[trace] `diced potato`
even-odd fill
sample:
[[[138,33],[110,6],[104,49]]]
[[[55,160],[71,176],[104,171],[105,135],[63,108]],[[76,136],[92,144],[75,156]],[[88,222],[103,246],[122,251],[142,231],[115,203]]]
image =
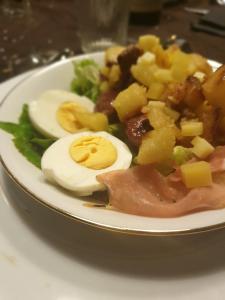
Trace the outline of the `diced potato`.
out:
[[[177,121],[179,118],[180,117],[180,113],[175,110],[170,108],[171,107],[165,106],[164,110],[167,115],[171,117],[174,121]]]
[[[164,61],[165,65],[164,67],[170,68],[173,60],[174,54],[175,56],[176,51],[180,51],[180,49],[178,45],[177,44],[173,44],[168,47],[168,48],[164,50]]]
[[[151,106],[149,111],[147,114],[147,116],[151,125],[154,129],[158,129],[163,127],[165,126],[169,126],[174,124],[174,120],[165,113],[162,107],[156,106]]]
[[[151,107],[155,107],[164,108],[166,105],[166,103],[162,101],[157,101],[159,100],[155,101],[157,100],[151,100],[153,101],[149,101],[148,104],[149,109],[151,109]]]
[[[179,50],[177,51],[175,51],[173,55],[172,60],[171,72],[174,79],[178,82],[183,82],[186,78],[188,76],[194,73],[197,70],[194,68],[192,68],[191,59],[191,57],[187,54]]]
[[[151,64],[155,63],[155,58],[156,60],[155,54],[151,52],[145,52],[143,55],[138,58],[137,63],[138,64]]]
[[[143,106],[147,104],[146,89],[146,88],[136,83],[134,83],[131,85],[126,89],[119,93],[115,99],[112,103],[112,105],[115,109],[121,122],[135,115],[140,112]]]
[[[100,71],[103,76],[108,77],[110,71],[110,67],[105,66],[103,67],[102,67]]]
[[[202,134],[203,132],[203,124],[202,122],[194,121],[188,121],[181,123],[181,132],[182,136],[197,136]]]
[[[223,65],[215,71],[202,86],[203,92],[204,95],[207,101],[214,106],[218,107],[224,110],[225,112],[225,79],[224,81],[225,75],[225,65]]]
[[[112,46],[114,47],[109,47],[111,48],[106,49],[105,54],[105,60],[106,64],[115,64],[117,63],[117,59],[120,53],[122,53],[122,52],[125,48],[121,46]]]
[[[191,62],[195,67],[196,71],[198,71],[202,72],[207,75],[207,77],[211,75],[212,73],[212,68],[209,64],[207,60],[207,59],[200,55],[195,53],[190,53],[192,54],[189,54],[191,61]]]
[[[185,164],[180,167],[183,180],[183,181],[187,188],[191,188],[208,186],[212,184],[212,177],[210,165],[208,162],[204,161],[200,161],[200,162],[189,163]]]
[[[161,108],[165,107],[166,103],[165,105],[165,102],[160,101],[156,100],[151,100],[153,101],[149,101],[147,105],[142,108],[141,112],[144,114],[150,113],[148,112],[153,108],[151,107],[156,107]]]
[[[119,80],[121,73],[119,65],[116,65],[116,64],[112,66],[109,72],[108,76],[109,84],[112,86]]]
[[[163,83],[159,82],[152,82],[150,85],[150,86],[147,92],[147,97],[150,99],[159,100],[165,89],[165,85]]]
[[[157,65],[155,64],[148,64],[150,65],[143,64],[139,63],[141,64],[138,64],[131,66],[131,73],[136,80],[142,84],[148,87],[150,86],[153,81],[155,81],[154,76],[155,71],[158,69]]]
[[[96,112],[97,113],[83,112],[74,113],[77,120],[82,126],[83,128],[87,128],[93,131],[107,131],[108,127],[108,120],[106,115],[105,114]]]
[[[151,163],[157,163],[165,161],[171,158],[173,152],[173,148],[175,144],[175,137],[174,130],[170,127],[166,127],[158,129],[152,131],[145,136],[142,141],[136,161],[138,164],[143,165]]]
[[[194,147],[191,150],[196,156],[202,159],[204,159],[214,151],[215,149],[208,141],[203,138],[196,136],[191,142],[191,143]]]
[[[155,80],[156,80],[162,83],[168,83],[173,81],[174,80],[173,77],[172,73],[170,69],[163,69],[159,68],[154,72],[154,76]]]
[[[144,36],[140,36],[138,41],[138,45],[141,49],[145,51],[149,51],[152,52],[152,49],[158,44],[160,44],[160,40],[157,36],[153,35],[142,35]]]
[[[159,66],[164,68],[167,67],[168,63],[167,62],[167,56],[164,49],[163,48],[160,44],[157,44],[152,50],[152,51],[156,56],[156,61]]]

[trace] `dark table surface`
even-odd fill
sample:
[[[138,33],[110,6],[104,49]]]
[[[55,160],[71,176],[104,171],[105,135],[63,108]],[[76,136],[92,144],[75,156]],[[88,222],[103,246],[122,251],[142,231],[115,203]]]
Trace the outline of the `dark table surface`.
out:
[[[1,82],[25,71],[40,65],[34,63],[36,58],[40,53],[44,53],[47,58],[52,57],[57,51],[62,52],[66,48],[70,49],[69,55],[74,55],[82,53],[80,45],[79,35],[77,29],[76,14],[74,0],[59,0],[51,1],[31,0],[32,10],[29,15],[19,16],[11,16],[0,13],[0,82]],[[191,4],[184,1],[177,1],[172,5],[168,5],[163,8],[159,23],[154,25],[149,24],[145,25],[140,25],[129,24],[128,42],[136,39],[140,34],[152,33],[158,35],[163,41],[175,33],[179,37],[186,39],[190,45],[192,51],[197,52],[209,58],[225,64],[225,38],[202,32],[191,31],[191,23],[198,20],[199,15],[185,11],[183,6],[190,5],[196,5],[197,1],[191,1]],[[211,9],[216,4],[209,4],[208,1],[201,1],[201,4]],[[30,62],[33,53],[34,62]]]

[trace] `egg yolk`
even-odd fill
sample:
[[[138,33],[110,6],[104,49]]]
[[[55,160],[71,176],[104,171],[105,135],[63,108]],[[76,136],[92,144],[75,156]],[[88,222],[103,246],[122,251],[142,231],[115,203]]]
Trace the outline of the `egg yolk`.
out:
[[[71,102],[67,101],[69,102],[64,102],[58,109],[56,114],[57,120],[61,127],[65,130],[71,133],[73,133],[77,131],[82,128],[82,126],[78,121],[76,118],[75,114],[78,112],[87,112],[87,110],[79,105],[73,102]]]
[[[91,169],[98,170],[106,168],[112,165],[116,161],[117,157],[117,151],[113,144],[109,141],[102,137],[96,136],[84,136],[73,142],[70,147],[69,151],[72,158],[75,162],[81,165]]]

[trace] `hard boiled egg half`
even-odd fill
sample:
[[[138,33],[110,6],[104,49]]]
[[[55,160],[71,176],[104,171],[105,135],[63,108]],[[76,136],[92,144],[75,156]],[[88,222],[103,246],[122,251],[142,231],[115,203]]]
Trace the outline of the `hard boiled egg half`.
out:
[[[40,96],[37,100],[33,101],[28,104],[28,110],[30,119],[35,128],[47,137],[60,138],[68,134],[83,130],[83,126],[77,121],[75,115],[80,113],[93,112],[94,108],[93,102],[86,97],[77,95],[63,90],[49,90],[40,95]]]
[[[117,138],[105,132],[94,132],[88,131],[68,135],[58,140],[47,149],[42,158],[41,167],[46,178],[53,183],[56,183],[66,189],[73,191],[78,195],[84,196],[89,195],[96,191],[104,190],[104,186],[96,180],[96,176],[100,174],[114,170],[129,168],[132,159],[132,155],[126,144]]]

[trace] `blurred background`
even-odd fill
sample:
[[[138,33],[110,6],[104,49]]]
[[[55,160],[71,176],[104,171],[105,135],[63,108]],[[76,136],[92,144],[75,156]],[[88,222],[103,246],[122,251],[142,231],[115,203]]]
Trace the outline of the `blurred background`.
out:
[[[49,64],[55,61],[83,53],[84,50],[81,45],[81,38],[82,32],[79,32],[79,24],[81,19],[88,18],[88,11],[84,9],[82,1],[75,0],[0,0],[0,82],[10,78],[27,70]],[[165,44],[169,43],[175,40],[187,51],[197,52],[207,57],[225,63],[225,57],[224,51],[225,43],[225,0],[188,0],[160,0],[156,1],[152,0],[128,0],[128,31],[126,40],[126,44],[134,43],[138,36],[143,34],[150,33],[158,35]]]

